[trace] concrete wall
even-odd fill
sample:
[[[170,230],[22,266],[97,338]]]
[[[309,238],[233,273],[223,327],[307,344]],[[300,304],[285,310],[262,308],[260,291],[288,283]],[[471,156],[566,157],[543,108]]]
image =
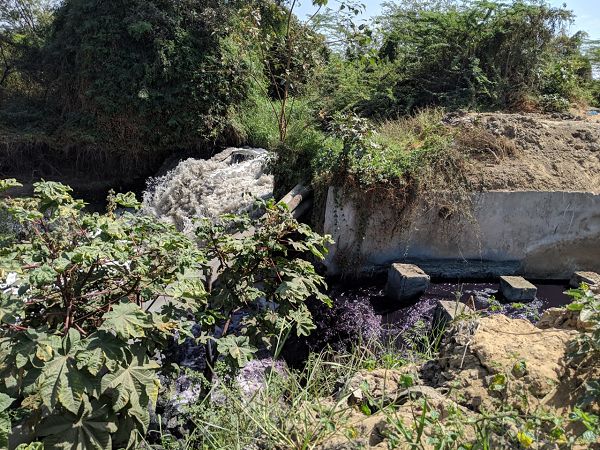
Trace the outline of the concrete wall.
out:
[[[529,277],[550,278],[569,278],[574,270],[600,271],[600,195],[582,192],[492,191],[473,195],[472,205],[465,205],[465,210],[472,210],[471,219],[452,217],[446,219],[440,218],[439,210],[416,206],[409,212],[400,212],[383,203],[376,204],[359,213],[358,204],[351,196],[343,195],[334,188],[330,188],[326,205],[325,232],[332,235],[336,242],[331,248],[326,264],[330,273],[335,274],[345,271],[365,271],[376,270],[393,262],[417,262],[432,275],[452,277],[483,277],[518,273]]]

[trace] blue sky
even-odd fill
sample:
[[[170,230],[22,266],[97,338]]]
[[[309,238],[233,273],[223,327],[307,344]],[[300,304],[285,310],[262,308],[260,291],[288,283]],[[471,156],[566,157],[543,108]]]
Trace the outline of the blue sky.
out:
[[[562,6],[565,2],[568,9],[573,10],[576,15],[576,22],[571,27],[570,31],[574,33],[579,30],[583,30],[587,32],[592,39],[600,39],[600,0],[549,0],[553,6]],[[379,14],[381,11],[381,6],[382,0],[363,0],[360,2],[366,5],[366,15],[367,17]],[[310,0],[301,0],[301,6],[297,9],[297,14],[302,17],[309,14],[313,13],[315,10]],[[330,6],[336,7],[336,0],[329,0]]]

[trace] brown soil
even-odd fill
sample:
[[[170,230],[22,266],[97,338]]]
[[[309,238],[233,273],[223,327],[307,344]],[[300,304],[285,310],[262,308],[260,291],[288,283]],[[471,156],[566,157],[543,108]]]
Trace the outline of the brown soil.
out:
[[[392,448],[388,439],[391,426],[390,417],[408,427],[415,427],[420,417],[425,397],[431,409],[438,411],[441,422],[450,425],[459,418],[464,427],[464,439],[474,439],[474,431],[467,426],[468,421],[477,418],[477,413],[488,413],[511,409],[524,414],[548,414],[566,417],[574,409],[584,392],[585,382],[600,376],[598,361],[588,358],[585,362],[569,360],[570,343],[589,326],[568,310],[555,310],[536,327],[527,321],[496,315],[486,317],[468,316],[455,322],[448,330],[437,359],[419,368],[412,365],[392,370],[359,371],[340,392],[351,407],[346,426],[353,430],[356,437],[350,440],[347,433],[340,432],[317,448],[321,450],[348,450],[358,448],[382,450]],[[368,418],[356,408],[365,402],[383,408],[394,405],[392,414],[381,409]],[[426,444],[417,448],[432,449],[428,439],[441,431],[428,424],[423,430]],[[515,448],[502,438],[501,434],[491,437],[495,443],[492,448],[503,449]],[[406,390],[400,386],[404,374],[411,374],[416,384]],[[568,433],[579,435],[585,431],[580,425],[566,422]],[[599,440],[596,444],[579,444],[569,448],[580,450],[600,448]],[[564,447],[541,441],[534,448],[558,449]],[[499,374],[506,380],[504,386],[497,390],[493,385]],[[589,413],[598,414],[600,405],[592,404],[584,407]],[[396,448],[403,449],[416,448],[401,442]],[[551,327],[557,323],[561,324],[561,328]],[[449,415],[454,410],[454,419]]]
[[[468,176],[476,189],[491,190],[547,190],[600,192],[600,122],[597,116],[578,116],[570,114],[558,114],[548,115],[536,114],[472,113],[448,118],[447,122],[452,125],[470,128],[483,128],[492,134],[514,143],[515,151],[513,155],[506,156],[498,155],[492,148],[484,160],[472,158],[468,166]]]

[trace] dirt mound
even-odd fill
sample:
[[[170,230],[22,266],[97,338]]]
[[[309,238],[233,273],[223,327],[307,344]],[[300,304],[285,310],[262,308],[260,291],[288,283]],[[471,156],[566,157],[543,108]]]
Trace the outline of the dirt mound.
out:
[[[567,370],[567,344],[577,335],[574,331],[551,329],[541,330],[532,325],[528,320],[512,319],[502,315],[494,315],[475,322],[467,322],[451,338],[443,348],[439,358],[441,373],[441,377],[452,381],[441,384],[460,392],[461,402],[472,409],[478,410],[491,407],[493,397],[490,393],[490,386],[494,390],[503,391],[510,377],[515,392],[527,391],[530,395],[530,401],[539,404],[559,385]]]
[[[450,115],[446,121],[451,125],[469,128],[474,127],[481,128],[500,138],[514,143],[517,151],[511,156],[496,155],[493,159],[486,158],[486,162],[472,160],[468,166],[468,177],[476,188],[486,190],[540,190],[585,191],[600,193],[600,123],[586,118],[565,114],[542,115],[537,114],[478,113]]]
[[[351,411],[345,424],[336,435],[318,448],[322,450],[409,448],[434,449],[445,436],[457,440],[448,442],[471,442],[479,432],[478,425],[494,416],[497,420],[490,438],[491,448],[505,449],[514,448],[514,436],[527,448],[527,436],[521,431],[527,422],[519,423],[516,417],[566,417],[577,405],[583,391],[584,381],[600,376],[600,366],[597,361],[584,365],[572,362],[569,346],[581,331],[577,320],[559,320],[565,327],[540,329],[526,320],[512,319],[502,315],[493,315],[488,317],[474,317],[455,322],[447,332],[438,358],[424,365],[418,375],[414,374],[415,366],[409,366],[404,370],[391,370],[359,371],[341,392],[347,399]],[[565,423],[565,431],[579,436],[583,431],[580,424]],[[562,444],[540,440],[535,448],[563,448]],[[600,448],[599,442],[568,447],[575,449]],[[597,414],[599,405],[587,406],[588,411]],[[414,447],[418,435],[420,445]],[[548,319],[541,325],[548,327]],[[575,325],[570,330],[566,323]],[[514,417],[504,422],[502,418]],[[555,313],[552,320],[558,320]]]

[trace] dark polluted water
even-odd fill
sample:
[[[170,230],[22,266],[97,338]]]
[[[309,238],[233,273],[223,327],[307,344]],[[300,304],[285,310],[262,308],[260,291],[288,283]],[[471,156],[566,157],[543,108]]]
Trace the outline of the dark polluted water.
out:
[[[402,333],[414,327],[419,322],[430,324],[438,300],[459,300],[472,306],[477,310],[491,314],[504,314],[510,317],[525,319],[535,323],[543,311],[549,308],[564,306],[572,300],[564,293],[569,289],[568,281],[531,281],[538,288],[537,297],[534,301],[526,303],[505,303],[498,292],[500,283],[496,280],[433,280],[427,291],[418,299],[412,302],[399,304],[387,298],[384,293],[386,278],[381,276],[374,279],[347,282],[340,280],[331,282],[330,295],[334,302],[370,304],[380,318],[382,325],[392,328],[396,333]]]

